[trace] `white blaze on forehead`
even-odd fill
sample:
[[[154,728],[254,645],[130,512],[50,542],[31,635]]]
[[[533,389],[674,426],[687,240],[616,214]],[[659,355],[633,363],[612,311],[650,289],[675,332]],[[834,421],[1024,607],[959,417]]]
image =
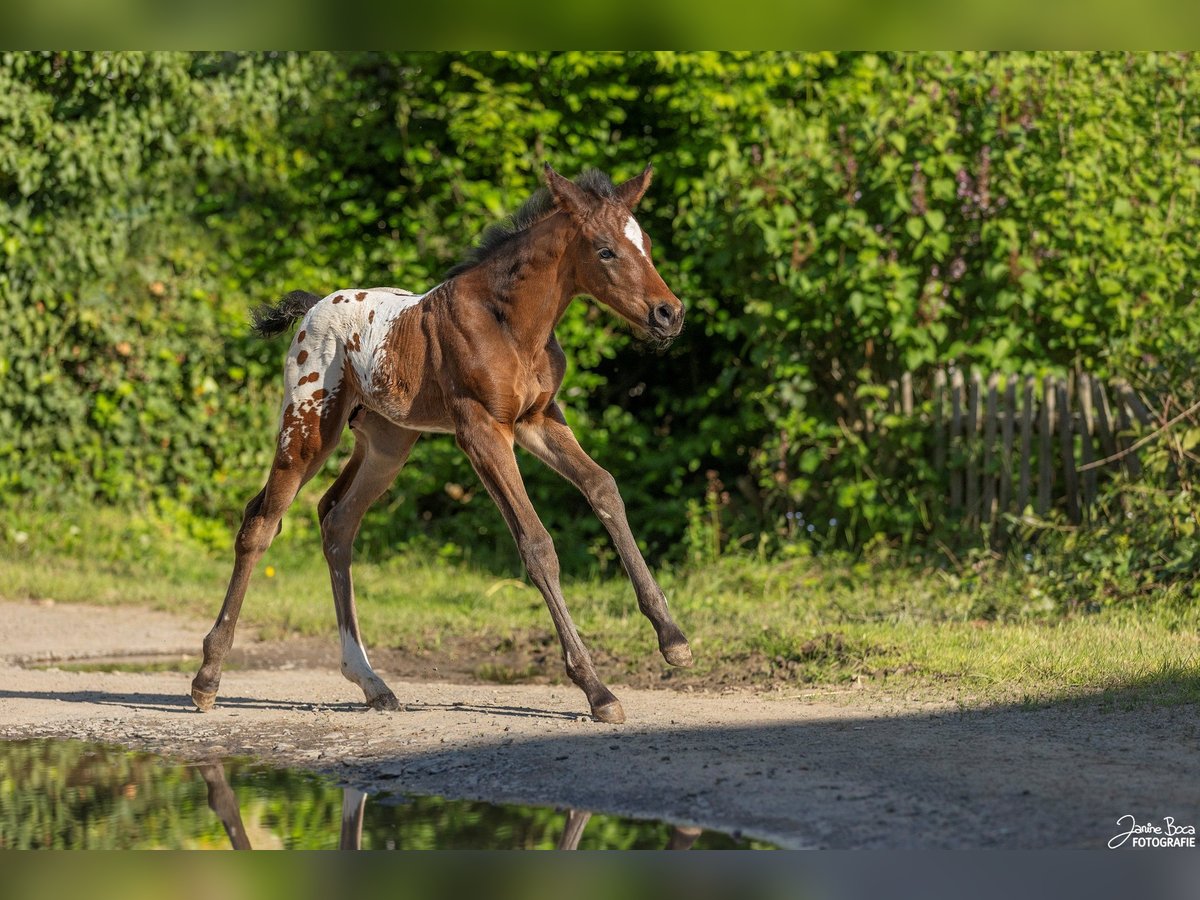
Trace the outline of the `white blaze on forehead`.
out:
[[[649,258],[644,245],[642,230],[632,215],[627,220],[624,229],[624,234],[627,238],[644,257]]]

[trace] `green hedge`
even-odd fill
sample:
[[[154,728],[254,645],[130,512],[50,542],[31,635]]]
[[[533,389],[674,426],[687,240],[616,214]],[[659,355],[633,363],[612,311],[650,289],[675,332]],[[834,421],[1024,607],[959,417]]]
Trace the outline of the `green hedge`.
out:
[[[1200,179],[1198,66],[1188,54],[1001,54],[637,53],[104,54],[12,53],[0,57],[0,488],[5,506],[84,499],[117,504],[153,502],[201,522],[233,523],[269,467],[283,346],[249,339],[245,309],[296,287],[319,292],[354,283],[430,287],[486,224],[513,209],[535,188],[542,159],[569,173],[594,165],[626,178],[651,160],[659,173],[641,215],[665,277],[690,307],[688,330],[666,358],[639,353],[617,320],[580,301],[558,330],[572,362],[562,398],[584,444],[622,483],[636,532],[660,555],[708,554],[736,542],[856,547],[876,536],[908,540],[955,529],[928,514],[940,487],[916,423],[889,420],[869,443],[839,427],[835,394],[849,391],[882,422],[878,387],[901,372],[954,363],[1032,372],[1081,365],[1097,373],[1161,379],[1168,359],[1194,344]],[[424,439],[394,494],[369,517],[363,543],[377,548],[416,538],[471,547],[506,542],[503,525],[450,440]],[[570,488],[530,465],[531,491],[566,555],[610,562],[606,538]],[[789,511],[822,527],[793,537]]]

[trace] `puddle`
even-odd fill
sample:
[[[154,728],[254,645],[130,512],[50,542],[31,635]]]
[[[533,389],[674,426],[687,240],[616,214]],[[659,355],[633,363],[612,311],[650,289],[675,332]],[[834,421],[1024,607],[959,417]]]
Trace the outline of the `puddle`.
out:
[[[91,672],[110,673],[114,672],[137,673],[176,672],[192,674],[199,665],[199,658],[191,655],[177,654],[154,654],[148,655],[92,656],[80,659],[54,660],[36,660],[26,663],[24,667],[36,670],[46,670],[53,669],[72,672]]]
[[[34,740],[0,743],[0,849],[215,849],[228,847],[266,849],[728,849],[771,848],[769,844],[720,833],[582,811],[390,794],[367,795],[319,776],[235,759],[213,764],[191,764],[116,747],[72,741]]]

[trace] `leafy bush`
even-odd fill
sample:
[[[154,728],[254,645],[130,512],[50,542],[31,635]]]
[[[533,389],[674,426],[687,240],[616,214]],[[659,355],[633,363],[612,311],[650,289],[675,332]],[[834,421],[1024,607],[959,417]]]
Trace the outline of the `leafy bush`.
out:
[[[332,54],[7,54],[0,58],[0,294],[0,478],[6,505],[84,500],[127,505],[154,501],[167,515],[233,524],[270,465],[282,347],[248,339],[245,308],[296,287],[321,292],[355,282],[429,288],[481,230],[534,190],[541,159],[568,173],[596,165],[624,178],[652,160],[659,174],[640,214],[665,277],[690,307],[688,330],[666,358],[638,354],[619,322],[584,301],[571,306],[558,331],[572,361],[562,398],[583,442],[622,484],[635,530],[656,554],[701,556],[739,546],[818,549],[957,536],[956,524],[931,515],[942,486],[919,422],[892,414],[881,397],[890,379],[952,363],[1031,373],[1080,365],[1100,375],[1142,373],[1195,335],[1199,163],[1196,65],[1188,54],[455,53]],[[419,538],[447,548],[509,546],[504,526],[451,441],[423,439],[394,493],[370,514],[362,538],[368,551]],[[606,535],[572,489],[536,466],[528,466],[531,492],[566,556],[611,565]],[[874,427],[858,431],[847,409]]]
[[[1196,70],[1188,58],[1156,55],[966,54],[850,56],[791,103],[770,108],[757,139],[747,145],[732,139],[709,157],[713,175],[695,189],[676,226],[689,252],[718,247],[707,287],[716,297],[743,296],[745,312],[723,318],[712,300],[704,308],[728,343],[745,349],[741,383],[754,419],[758,484],[773,520],[794,509],[820,521],[837,516],[851,545],[876,534],[922,535],[936,527],[928,512],[945,484],[928,462],[925,431],[888,415],[883,387],[902,374],[950,364],[1032,373],[1080,366],[1102,377],[1125,372],[1175,345],[1196,317],[1196,228],[1200,179]],[[858,417],[878,424],[868,440],[844,426],[854,406]]]

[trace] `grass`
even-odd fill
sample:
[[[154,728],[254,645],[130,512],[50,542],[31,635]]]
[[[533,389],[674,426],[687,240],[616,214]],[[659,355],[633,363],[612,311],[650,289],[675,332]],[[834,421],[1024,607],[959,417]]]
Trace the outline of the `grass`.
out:
[[[625,578],[566,574],[563,586],[577,623],[609,681],[666,684],[824,690],[971,705],[1002,702],[1037,703],[1074,697],[1098,697],[1114,704],[1200,701],[1200,614],[1195,605],[1168,597],[1108,606],[1090,614],[1063,615],[1046,607],[1019,571],[1000,565],[971,578],[885,560],[871,564],[801,559],[772,562],[732,556],[695,569],[658,573],[675,615],[691,639],[697,662],[691,671],[670,670],[658,659],[652,628],[638,613],[632,590]],[[539,594],[513,570],[491,568],[410,551],[354,565],[360,617],[369,645],[428,651],[474,647],[473,673],[482,680],[510,682],[561,672],[549,617]],[[231,563],[227,553],[211,551],[164,523],[96,511],[72,524],[44,520],[8,530],[0,563],[0,596],[10,599],[51,598],[57,601],[142,605],[212,618],[219,605]],[[293,634],[334,636],[334,617],[324,560],[311,532],[284,533],[258,568],[242,617],[270,638]],[[489,659],[491,651],[529,651],[523,656]],[[529,662],[536,650],[547,662]]]
[[[170,661],[152,660],[133,662],[120,661],[84,662],[67,662],[57,661],[51,664],[34,666],[39,669],[54,669],[71,672],[130,673],[167,672],[189,674],[195,673],[196,661],[188,656]]]

